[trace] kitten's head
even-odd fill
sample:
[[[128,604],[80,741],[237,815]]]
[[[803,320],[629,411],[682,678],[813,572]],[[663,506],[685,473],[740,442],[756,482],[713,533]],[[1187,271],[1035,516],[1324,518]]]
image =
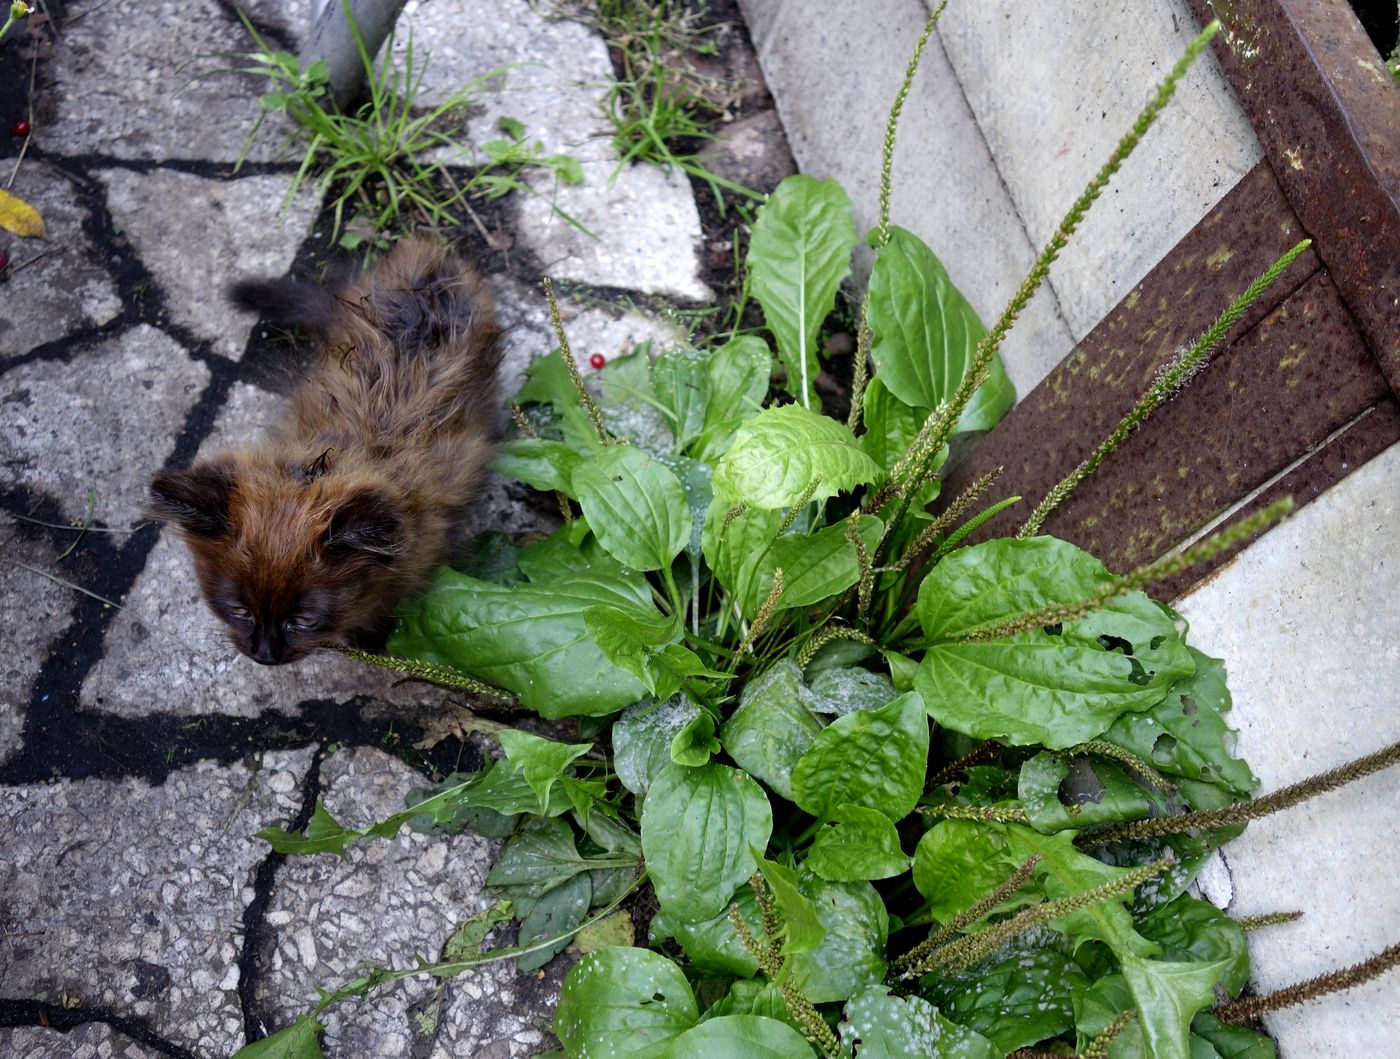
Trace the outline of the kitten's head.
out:
[[[183,471],[162,471],[152,481],[150,511],[154,517],[175,523],[190,547],[205,601],[226,626],[232,643],[245,655],[264,665],[288,664],[329,643],[338,642],[390,619],[394,595],[385,588],[403,544],[403,514],[380,489],[322,479],[314,465],[269,470],[241,454],[230,454]]]

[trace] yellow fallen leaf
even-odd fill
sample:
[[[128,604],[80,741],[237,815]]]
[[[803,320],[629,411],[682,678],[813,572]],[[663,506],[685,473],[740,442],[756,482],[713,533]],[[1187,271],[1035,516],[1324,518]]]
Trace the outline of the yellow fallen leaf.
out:
[[[47,238],[46,228],[42,217],[33,207],[20,198],[0,189],[0,226],[21,237],[28,238]]]

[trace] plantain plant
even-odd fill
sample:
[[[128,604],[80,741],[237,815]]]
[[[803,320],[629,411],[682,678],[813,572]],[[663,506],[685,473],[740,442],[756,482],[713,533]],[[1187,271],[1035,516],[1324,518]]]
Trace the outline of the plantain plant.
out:
[[[1079,221],[1159,113],[1217,25],[1193,42],[1058,229],[1006,311],[987,329],[926,244],[890,222],[888,190],[898,114],[933,22],[919,43],[888,125],[873,268],[861,304],[856,380],[849,418],[824,415],[816,388],[819,329],[848,273],[857,237],[846,193],[834,182],[791,176],[758,214],[746,265],[772,341],[747,333],[709,350],[637,351],[582,379],[555,311],[560,348],[535,362],[513,405],[519,432],[494,461],[498,471],[558,497],[565,523],[547,538],[495,548],[489,567],[440,571],[428,594],[404,606],[384,662],[553,718],[579,718],[575,744],[505,728],[498,761],[412,796],[405,810],[366,829],[345,829],[319,805],[305,833],[261,832],[282,853],[332,852],[409,827],[442,834],[467,828],[505,840],[487,886],[501,901],[449,939],[439,962],[400,972],[379,968],[325,997],[317,1009],[245,1055],[317,1056],[318,1015],[333,1003],[409,973],[449,976],[502,958],[536,970],[577,937],[586,953],[565,978],[554,1027],[567,1056],[1002,1057],[1014,1052],[1155,1057],[1273,1056],[1268,1038],[1235,1023],[1258,1010],[1218,1005],[1240,994],[1250,970],[1245,927],[1186,891],[1208,855],[1255,817],[1395,761],[1395,748],[1279,797],[1252,800],[1259,781],[1231,749],[1224,665],[1188,644],[1182,618],[1141,590],[1257,533],[1288,512],[1280,503],[1188,549],[1119,575],[1075,545],[1038,533],[1047,514],[1210,355],[1231,324],[1307,246],[1297,245],[1244,292],[1220,293],[1220,320],[1170,361],[1121,427],[1009,537],[968,544],[970,532],[1013,500],[978,509],[988,478],[933,508],[950,439],[993,426],[1014,400],[997,348]],[[632,923],[621,903],[647,885],[655,896],[644,944],[600,944]],[[516,943],[483,949],[489,931],[512,920]]]

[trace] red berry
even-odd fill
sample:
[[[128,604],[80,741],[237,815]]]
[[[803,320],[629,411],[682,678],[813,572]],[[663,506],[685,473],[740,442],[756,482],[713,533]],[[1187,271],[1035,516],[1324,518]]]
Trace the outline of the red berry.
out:
[[[600,353],[593,353],[589,358],[589,364],[595,370],[603,368],[606,362],[605,356]]]
[[[20,118],[15,121],[12,126],[12,132],[15,136],[26,137],[31,133],[31,124],[29,120],[24,118]]]

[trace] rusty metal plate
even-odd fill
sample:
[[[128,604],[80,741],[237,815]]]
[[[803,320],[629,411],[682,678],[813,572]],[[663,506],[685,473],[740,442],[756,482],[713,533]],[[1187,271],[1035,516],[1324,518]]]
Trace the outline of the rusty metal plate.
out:
[[[1218,17],[1226,30],[1216,38],[1215,49],[1223,70],[1251,122],[1293,208],[1310,234],[1393,390],[1400,394],[1400,91],[1345,0],[1189,0],[1194,14],[1203,22]]]
[[[1087,456],[1124,416],[1173,352],[1202,333],[1231,299],[1304,235],[1266,162],[1259,163],[1028,396],[949,475],[941,495],[945,501],[992,467],[1004,466],[999,495],[1021,494],[1029,501],[987,524],[984,536],[1013,532],[1028,511],[1051,487]],[[1255,325],[1318,269],[1318,259],[1309,251],[1267,292],[1226,339],[1230,341]],[[1110,540],[1103,557],[1113,562],[1118,553]],[[1193,401],[1191,388],[1177,402]],[[1120,464],[1126,460],[1121,452],[1113,458]]]

